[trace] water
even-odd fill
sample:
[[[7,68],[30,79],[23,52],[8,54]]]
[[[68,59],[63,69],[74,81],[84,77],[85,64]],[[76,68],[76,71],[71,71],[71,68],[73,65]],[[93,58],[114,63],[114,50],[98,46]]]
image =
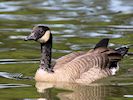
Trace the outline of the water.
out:
[[[132,65],[133,56],[127,56],[121,61],[120,66],[120,71],[114,76],[104,79],[98,81],[90,85],[84,85],[56,83],[35,83],[33,77],[39,64],[40,51],[39,50],[40,47],[38,43],[31,41],[27,42],[23,41],[24,37],[28,35],[31,31],[33,26],[37,24],[43,24],[48,25],[51,29],[54,36],[53,47],[53,58],[55,59],[71,52],[76,51],[84,50],[88,50],[94,47],[95,43],[101,39],[105,37],[111,38],[109,46],[113,48],[118,47],[124,45],[129,45],[133,44],[133,26],[132,28],[133,22],[133,1],[131,0],[68,0],[5,0],[1,0],[0,3],[0,100],[133,100],[133,70]],[[132,46],[129,51],[133,52]]]

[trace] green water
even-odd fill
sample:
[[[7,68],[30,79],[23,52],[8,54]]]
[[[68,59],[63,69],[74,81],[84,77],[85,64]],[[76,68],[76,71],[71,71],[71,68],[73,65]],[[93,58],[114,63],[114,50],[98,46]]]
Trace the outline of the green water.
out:
[[[1,0],[0,3],[0,77],[0,100],[39,100],[40,97],[43,100],[106,100],[133,100],[133,62],[133,56],[126,56],[120,63],[120,70],[116,76],[109,77],[98,81],[94,84],[86,86],[82,85],[72,84],[67,84],[36,83],[32,78],[36,71],[39,64],[40,51],[40,47],[38,43],[31,41],[27,42],[23,41],[24,37],[28,35],[31,31],[33,26],[37,24],[43,24],[48,25],[51,29],[54,37],[53,44],[53,58],[56,59],[73,51],[88,50],[94,47],[95,43],[96,43],[101,39],[106,37],[111,38],[109,46],[113,48],[122,46],[123,45],[128,45],[133,44],[133,0],[69,0],[8,0]],[[133,52],[132,46],[128,52]],[[44,89],[49,87],[51,89]]]

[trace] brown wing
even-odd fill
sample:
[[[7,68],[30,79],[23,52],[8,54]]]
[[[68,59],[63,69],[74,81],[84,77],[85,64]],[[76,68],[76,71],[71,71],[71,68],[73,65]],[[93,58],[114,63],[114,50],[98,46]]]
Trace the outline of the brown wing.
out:
[[[93,54],[93,49],[87,52],[79,51],[81,52],[74,52],[60,58],[56,60],[56,69],[59,65],[59,67],[64,65],[65,64],[66,64],[71,61],[78,57],[86,54],[86,53],[89,54]],[[103,39],[97,43],[94,49],[94,51],[98,50],[96,49],[102,47],[107,47],[109,40],[108,38],[105,38]],[[100,49],[100,51],[101,51],[101,50]],[[94,52],[94,54],[95,54],[95,53]]]
[[[123,57],[120,53],[113,49],[107,48],[96,48],[98,49],[94,50],[94,52],[101,53],[107,55],[106,59],[108,59],[109,60],[106,66],[101,67],[104,68],[108,68],[117,67],[117,64]]]
[[[102,70],[104,68],[117,67],[117,62],[121,60],[123,57],[120,53],[113,49],[108,48],[104,47],[100,47],[93,50],[94,55],[95,54],[104,55],[104,56],[104,60],[101,55],[100,59],[103,60],[101,63],[102,63],[106,66],[101,66]],[[105,60],[106,63],[104,63],[104,61]]]
[[[77,51],[79,52],[73,52],[67,55],[63,56],[55,61],[56,63],[56,64],[55,68],[63,66],[65,64],[66,64],[71,61],[77,57],[85,54],[87,52],[83,51],[85,52],[81,51]]]
[[[95,53],[91,52],[93,53],[87,53],[83,55],[77,57],[69,62],[65,64],[61,67],[56,67],[59,65],[55,65],[55,67],[59,68],[57,69],[55,69],[55,73],[56,71],[62,80],[65,79],[69,80],[70,81],[74,81],[75,79],[79,79],[81,75],[85,72],[89,71],[91,68],[100,68],[100,69],[105,66],[107,65],[108,61],[109,60],[105,58],[108,57],[104,54]],[[62,75],[63,72],[63,77]],[[60,74],[61,72],[61,76]]]
[[[105,53],[101,53],[104,52],[108,49],[106,48],[100,48],[98,49],[94,49],[93,51],[93,49],[87,52],[79,51],[81,52],[74,52],[60,58],[56,60],[56,65],[54,67],[55,69],[63,66],[69,66],[68,68],[72,66],[72,68],[75,66],[77,66],[77,69],[80,68],[86,69],[88,66],[88,68],[97,67],[103,68],[107,66],[108,61],[108,57]]]

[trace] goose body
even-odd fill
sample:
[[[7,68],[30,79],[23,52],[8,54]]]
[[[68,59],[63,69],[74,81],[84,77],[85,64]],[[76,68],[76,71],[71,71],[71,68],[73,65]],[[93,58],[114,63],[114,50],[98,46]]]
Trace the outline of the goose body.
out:
[[[128,48],[127,47],[123,47],[116,49],[111,49],[107,47],[108,45],[109,39],[104,39],[97,43],[95,47],[96,48],[90,49],[92,50],[86,51],[74,52],[64,56],[56,60],[54,65],[52,67],[51,62],[51,57],[52,39],[52,35],[49,28],[45,26],[41,25],[39,25],[34,27],[32,33],[24,40],[35,40],[40,42],[41,46],[41,55],[40,66],[35,75],[35,80],[38,81],[42,82],[46,81],[49,82],[60,82],[79,83],[90,83],[99,79],[112,75],[116,74],[115,73],[118,69],[118,62],[121,60],[128,50]]]

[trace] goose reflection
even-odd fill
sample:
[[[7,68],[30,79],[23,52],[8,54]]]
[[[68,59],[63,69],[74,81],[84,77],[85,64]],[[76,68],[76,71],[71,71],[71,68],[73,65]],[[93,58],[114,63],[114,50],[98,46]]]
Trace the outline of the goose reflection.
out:
[[[105,100],[108,96],[112,96],[111,95],[112,88],[108,86],[104,85],[96,84],[90,84],[89,86],[87,85],[72,84],[68,83],[69,84],[65,83],[52,83],[40,82],[36,82],[36,85],[37,91],[40,95],[40,97],[41,99],[38,100]],[[52,90],[52,89],[56,89],[54,88],[58,89],[62,89],[62,92],[57,93],[53,93]],[[65,90],[63,93],[64,88]]]

